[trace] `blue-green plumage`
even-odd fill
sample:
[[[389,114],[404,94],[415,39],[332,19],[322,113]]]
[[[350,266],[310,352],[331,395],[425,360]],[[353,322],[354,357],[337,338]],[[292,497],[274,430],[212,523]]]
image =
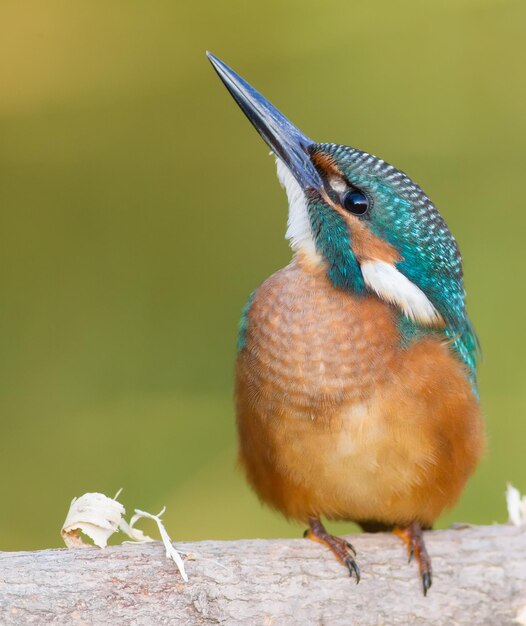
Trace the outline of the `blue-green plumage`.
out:
[[[238,351],[242,350],[246,345],[246,338],[248,327],[248,316],[249,312],[255,293],[256,292],[252,292],[249,296],[242,310],[241,317],[239,321],[238,329],[238,333],[237,346]]]
[[[354,254],[347,225],[342,217],[321,200],[313,196],[308,203],[308,213],[317,249],[321,255],[329,261],[328,268],[328,275],[335,286],[352,291],[357,294],[364,294],[366,290],[362,274],[357,260]]]

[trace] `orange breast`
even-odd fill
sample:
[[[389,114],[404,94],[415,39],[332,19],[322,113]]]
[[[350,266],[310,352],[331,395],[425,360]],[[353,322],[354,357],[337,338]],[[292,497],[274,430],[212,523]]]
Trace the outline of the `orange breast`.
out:
[[[428,337],[402,350],[393,309],[373,296],[357,298],[332,286],[323,268],[315,268],[297,260],[271,277],[257,290],[249,311],[246,347],[239,353],[237,367],[236,402],[241,460],[249,481],[261,499],[290,517],[305,521],[309,516],[402,523],[416,520],[430,525],[443,509],[455,501],[482,451],[483,429],[478,405],[460,364],[440,340]]]

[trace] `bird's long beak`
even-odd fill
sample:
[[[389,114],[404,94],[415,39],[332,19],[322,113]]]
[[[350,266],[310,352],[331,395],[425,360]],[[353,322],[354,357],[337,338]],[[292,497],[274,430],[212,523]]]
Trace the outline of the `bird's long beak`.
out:
[[[276,156],[282,160],[300,185],[304,190],[311,189],[319,190],[323,189],[323,182],[318,172],[312,163],[307,149],[315,143],[300,131],[265,98],[242,78],[224,63],[212,54],[207,52],[208,57],[214,68],[228,90],[242,110]]]

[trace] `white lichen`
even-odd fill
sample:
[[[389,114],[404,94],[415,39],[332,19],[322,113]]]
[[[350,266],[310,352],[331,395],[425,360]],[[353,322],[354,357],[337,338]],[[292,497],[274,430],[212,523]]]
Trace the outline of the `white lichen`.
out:
[[[120,490],[113,499],[101,493],[87,493],[80,497],[72,500],[66,519],[61,530],[61,534],[65,543],[68,548],[83,548],[91,545],[83,540],[81,532],[92,540],[95,545],[101,548],[105,548],[110,537],[115,533],[121,531],[136,543],[150,542],[154,540],[135,527],[135,523],[140,519],[145,518],[151,519],[156,522],[166,553],[166,558],[171,559],[175,562],[184,581],[188,581],[184,563],[179,553],[174,547],[161,519],[162,514],[166,511],[164,507],[160,513],[155,515],[136,509],[134,514],[129,523],[123,518],[126,512],[124,506],[116,500],[120,493]]]
[[[526,525],[526,495],[521,497],[519,490],[514,487],[508,482],[506,493],[506,499],[509,521],[512,524],[516,526]]]
[[[184,580],[188,582],[188,577],[185,571],[184,563],[178,551],[174,548],[170,538],[162,522],[161,517],[164,513],[166,507],[162,507],[164,508],[156,515],[136,509],[135,510],[135,515],[131,518],[127,532],[128,536],[134,538],[134,536],[137,532],[142,534],[142,532],[135,529],[134,526],[137,521],[142,518],[150,519],[156,522],[166,553],[166,558],[171,559],[175,562]],[[144,541],[151,541],[150,537],[146,537]],[[142,540],[136,539],[137,542]]]
[[[125,507],[115,499],[110,498],[100,493],[87,493],[78,498],[73,498],[65,521],[61,530],[61,534],[67,547],[85,547],[90,546],[80,537],[79,530],[90,538],[94,544],[101,548],[106,547],[109,537],[119,530],[122,517],[125,513]]]

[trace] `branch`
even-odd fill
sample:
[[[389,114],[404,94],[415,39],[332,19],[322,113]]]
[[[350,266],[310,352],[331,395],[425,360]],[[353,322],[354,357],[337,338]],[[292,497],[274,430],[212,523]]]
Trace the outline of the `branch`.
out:
[[[408,564],[402,543],[394,536],[387,534],[353,536],[352,541],[357,550],[363,578],[358,586],[324,547],[306,540],[246,540],[230,542],[208,541],[177,546],[196,557],[186,559],[189,583],[184,583],[172,562],[165,560],[162,544],[123,545],[105,549],[47,550],[35,552],[0,553],[0,624],[103,624],[266,625],[311,624],[336,625],[419,624],[449,625],[511,624],[526,604],[526,527],[496,525],[487,527],[467,527],[426,533],[425,539],[434,566],[434,581],[427,598],[423,598],[415,563]]]

